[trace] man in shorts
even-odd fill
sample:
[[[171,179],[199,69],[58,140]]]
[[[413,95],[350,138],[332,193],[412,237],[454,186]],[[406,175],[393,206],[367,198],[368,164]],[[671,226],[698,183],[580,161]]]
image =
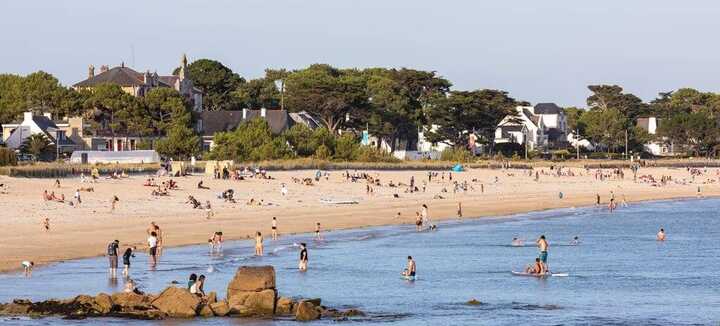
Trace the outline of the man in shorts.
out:
[[[148,239],[149,253],[149,255],[151,259],[151,267],[153,268],[156,266],[157,262],[157,256],[158,242],[157,233],[153,231],[152,231]]]
[[[107,250],[107,254],[109,262],[109,269],[110,275],[114,277],[116,274],[117,269],[118,265],[118,258],[119,240],[115,240],[109,244],[108,245]]]

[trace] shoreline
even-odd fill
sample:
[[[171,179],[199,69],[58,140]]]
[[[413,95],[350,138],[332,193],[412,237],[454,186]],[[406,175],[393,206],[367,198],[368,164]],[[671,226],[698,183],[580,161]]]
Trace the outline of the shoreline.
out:
[[[203,177],[198,176],[175,178],[182,188],[169,198],[148,198],[146,193],[150,189],[137,186],[144,181],[137,178],[93,184],[98,189],[93,193],[83,193],[90,208],[53,207],[54,203],[39,206],[41,188],[38,184],[50,189],[50,180],[26,179],[3,177],[2,181],[10,184],[11,196],[19,184],[26,184],[18,195],[29,202],[23,213],[36,218],[5,218],[10,221],[0,231],[0,239],[5,239],[0,245],[0,273],[10,273],[20,269],[20,261],[33,260],[38,267],[62,261],[103,256],[107,243],[116,238],[121,241],[121,247],[136,245],[142,251],[147,224],[155,220],[165,232],[165,248],[202,245],[215,230],[222,230],[226,241],[246,240],[257,230],[269,235],[271,217],[278,216],[280,236],[313,232],[315,222],[321,222],[324,230],[340,230],[408,224],[414,223],[416,211],[423,202],[428,204],[432,221],[457,220],[457,203],[462,201],[463,219],[478,219],[573,207],[591,207],[597,194],[601,194],[602,204],[606,206],[609,192],[614,191],[617,197],[626,196],[628,204],[657,200],[678,200],[695,198],[696,188],[702,186],[702,198],[720,197],[720,186],[716,184],[674,184],[663,187],[655,187],[630,180],[611,180],[599,181],[588,175],[569,177],[542,176],[539,182],[517,170],[506,170],[470,170],[455,175],[457,180],[481,179],[486,192],[444,193],[438,191],[448,186],[449,182],[430,182],[427,193],[406,194],[395,188],[377,187],[373,196],[365,196],[365,182],[347,183],[338,173],[312,187],[291,183],[290,177],[310,176],[314,170],[272,172],[276,180],[260,180],[236,181],[203,179],[213,189],[235,188],[239,204],[230,205],[213,202],[214,218],[207,220],[199,216],[205,210],[193,210],[181,201],[190,192],[204,203],[208,196],[191,186]],[[412,171],[374,171],[384,182],[391,179],[407,181],[411,175],[422,181],[425,174]],[[326,205],[317,203],[327,192],[336,197],[364,197],[357,205]],[[108,198],[109,190],[123,190],[119,209],[113,213],[100,211],[110,203],[92,197]],[[685,170],[654,168],[645,168],[640,174],[673,174],[674,179],[686,174]],[[250,207],[243,204],[246,199],[260,197],[276,205],[264,207]],[[40,232],[40,216],[51,216],[52,231]],[[286,203],[277,190],[283,181],[291,190]],[[0,219],[14,213],[7,205],[10,200],[0,205]],[[78,179],[62,179],[62,183],[79,183]],[[438,192],[447,199],[432,199]],[[706,177],[714,179],[716,170],[712,170]],[[392,198],[392,192],[400,192],[400,198]],[[563,200],[558,198],[558,191],[564,192]],[[491,183],[494,177],[502,178],[495,184]],[[401,219],[394,218],[398,211],[402,213]]]

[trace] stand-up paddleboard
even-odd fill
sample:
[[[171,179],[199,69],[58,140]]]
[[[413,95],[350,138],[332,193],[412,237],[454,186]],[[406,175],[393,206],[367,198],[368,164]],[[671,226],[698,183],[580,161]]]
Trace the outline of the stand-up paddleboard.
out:
[[[416,281],[417,279],[417,277],[409,276],[401,276],[401,279],[408,281]]]
[[[516,276],[536,277],[541,278],[553,276],[554,277],[567,277],[570,275],[567,273],[549,273],[541,274],[531,273],[521,272],[511,271],[512,274]]]

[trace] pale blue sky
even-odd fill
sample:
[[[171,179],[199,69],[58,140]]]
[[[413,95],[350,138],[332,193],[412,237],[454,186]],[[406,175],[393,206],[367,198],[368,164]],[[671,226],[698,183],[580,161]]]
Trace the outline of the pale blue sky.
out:
[[[0,72],[24,74],[41,69],[51,73],[68,85],[86,78],[88,65],[117,65],[123,61],[141,71],[149,69],[168,74],[185,51],[190,60],[205,57],[219,60],[246,78],[260,77],[266,67],[300,68],[313,63],[327,63],[341,67],[406,67],[436,71],[453,82],[455,89],[497,88],[507,90],[515,98],[532,102],[555,102],[562,105],[584,105],[588,92],[585,85],[596,83],[616,83],[646,100],[654,98],[657,92],[689,86],[708,91],[720,91],[720,1],[617,0],[591,1],[568,0],[488,1],[365,0],[359,1],[328,0],[162,1],[19,0],[0,2]]]

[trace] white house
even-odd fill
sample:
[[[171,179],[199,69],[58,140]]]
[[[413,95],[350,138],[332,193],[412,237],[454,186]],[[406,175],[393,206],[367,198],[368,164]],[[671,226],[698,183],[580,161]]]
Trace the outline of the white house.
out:
[[[676,155],[675,151],[675,147],[673,143],[669,144],[662,141],[652,141],[643,145],[644,150],[656,156],[671,156]],[[652,135],[656,135],[660,124],[662,120],[655,117],[647,117],[643,118],[638,118],[635,125],[643,129]]]
[[[523,144],[527,143],[529,149],[546,149],[549,147],[556,147],[567,141],[567,122],[563,109],[553,103],[540,103],[534,106],[520,106],[516,107],[517,113],[516,117],[509,116],[504,118],[498,125],[495,134],[495,143],[514,143]]]
[[[51,145],[58,145],[61,152],[71,152],[76,149],[82,147],[81,140],[81,120],[78,124],[78,118],[60,121],[53,121],[50,113],[44,113],[41,115],[36,115],[31,112],[24,112],[22,121],[15,123],[4,124],[2,127],[3,131],[3,140],[6,146],[11,149],[19,149],[28,137],[35,134],[41,134],[47,137]]]

